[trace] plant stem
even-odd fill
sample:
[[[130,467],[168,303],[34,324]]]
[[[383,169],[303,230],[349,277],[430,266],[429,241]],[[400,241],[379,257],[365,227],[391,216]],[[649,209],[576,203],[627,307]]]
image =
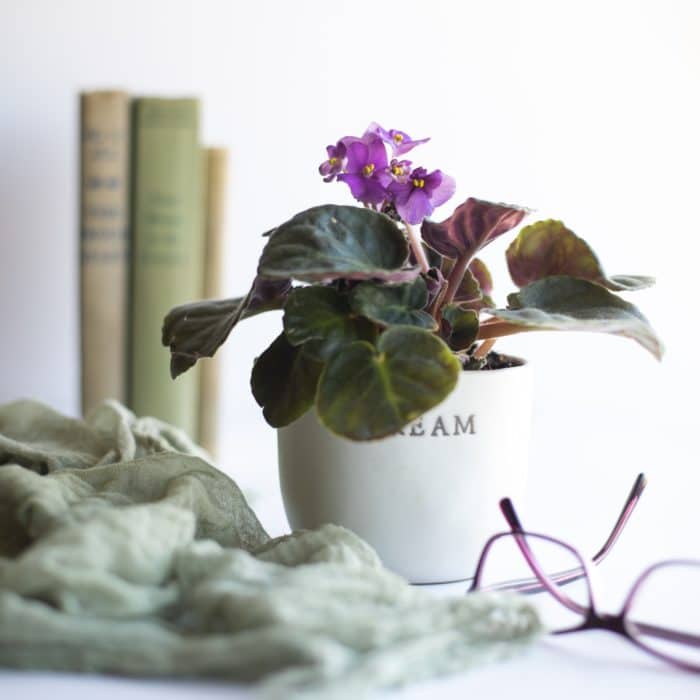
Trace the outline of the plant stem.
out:
[[[439,324],[441,319],[441,315],[442,301],[444,297],[446,290],[446,285],[443,285],[436,296],[429,311],[431,315]]]
[[[480,359],[485,357],[490,351],[493,347],[496,342],[497,338],[490,338],[481,343],[481,344],[476,350],[473,354],[473,357]]]
[[[457,259],[449,275],[447,289],[442,302],[443,305],[449,304],[453,299],[461,283],[472,256],[464,255]]]
[[[429,269],[429,264],[421,242],[420,236],[416,228],[411,224],[404,222],[406,229],[410,246],[413,253],[420,266],[423,273],[427,273]]]
[[[498,319],[490,319],[479,326],[478,339],[482,340],[486,340],[529,331],[536,329],[512,323]]]

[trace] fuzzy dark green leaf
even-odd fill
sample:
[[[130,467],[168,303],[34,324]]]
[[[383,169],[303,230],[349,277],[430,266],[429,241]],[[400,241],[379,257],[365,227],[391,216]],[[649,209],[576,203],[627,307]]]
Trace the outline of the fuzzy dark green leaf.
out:
[[[491,295],[493,291],[493,282],[491,274],[485,263],[479,258],[474,258],[470,263],[468,269],[476,280],[483,296]]]
[[[271,310],[281,309],[291,286],[290,280],[265,280],[258,277],[254,282],[247,296],[222,300],[207,300],[189,303],[173,308],[165,318],[162,330],[162,343],[170,348],[171,356],[170,371],[173,379],[189,369],[202,357],[212,357],[240,320]]]
[[[455,387],[461,368],[460,363],[443,341],[429,331],[403,326],[395,326],[384,332],[380,337],[376,348],[367,342],[359,341],[350,344],[333,356],[322,372],[317,393],[317,409],[321,422],[333,432],[355,440],[367,440],[381,438],[395,433],[408,423],[443,400]]]
[[[304,352],[315,359],[326,360],[341,346],[356,340],[371,340],[374,336],[374,329],[367,320],[353,315],[346,295],[342,295],[332,287],[309,286],[295,289],[290,295],[285,305],[283,321],[287,339],[293,346],[304,345]]]
[[[313,403],[319,378],[323,365],[306,356],[299,347],[292,346],[282,332],[255,362],[252,370],[251,385],[252,392],[257,402],[263,409],[263,416],[272,427],[281,427],[289,424],[305,413]]]
[[[660,340],[646,319],[636,307],[596,283],[581,279],[564,276],[555,276],[536,281],[508,297],[509,308],[492,310],[488,313],[513,324],[535,330],[557,330],[603,332],[633,338],[658,359],[663,355],[663,348]]]
[[[350,305],[353,311],[383,326],[400,325],[408,325],[433,330],[437,329],[437,325],[433,317],[424,310],[428,302],[428,291],[425,281],[419,276],[414,282],[403,284],[384,284],[372,282],[363,282],[356,286],[350,294]]]
[[[564,225],[560,220],[542,220],[523,228],[507,249],[506,255],[510,274],[516,285],[523,287],[536,280],[551,276],[564,275],[592,281],[612,291],[631,291],[648,287],[654,284],[654,278],[645,276],[625,275],[607,277],[596,255],[587,243]]]
[[[357,279],[379,279],[398,282],[416,278],[418,269],[403,270],[409,251],[405,236],[392,220],[386,216],[368,209],[350,206],[324,205],[301,212],[275,230],[263,250],[258,269],[259,275],[272,278],[293,278],[306,281],[331,280],[336,278]]]
[[[459,304],[447,304],[442,309],[442,313],[443,321],[447,323],[448,327],[448,332],[445,338],[447,343],[453,350],[458,351],[464,350],[468,348],[474,343],[477,338],[479,327],[479,317],[477,311]]]

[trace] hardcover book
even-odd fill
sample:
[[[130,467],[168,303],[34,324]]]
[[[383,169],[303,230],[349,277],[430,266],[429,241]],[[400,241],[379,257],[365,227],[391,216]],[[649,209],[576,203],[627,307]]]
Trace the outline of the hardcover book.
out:
[[[228,151],[224,148],[205,148],[203,154],[205,177],[205,270],[203,292],[204,298],[220,298],[223,294],[223,259],[226,228],[226,200],[228,180]],[[217,457],[218,449],[218,423],[220,392],[220,358],[216,356],[202,362],[201,371],[200,411],[199,418],[199,440],[202,445],[212,456]]]
[[[171,308],[193,298],[201,298],[203,287],[203,262],[202,161],[199,140],[199,101],[194,99],[139,98],[134,101],[132,118],[134,179],[132,202],[133,241],[130,364],[130,405],[137,414],[154,416],[184,429],[192,438],[197,439],[199,403],[199,372],[192,373],[172,381],[169,372],[169,354],[160,339],[163,318]]]
[[[129,98],[123,91],[97,91],[80,94],[80,251],[81,391],[82,408],[84,415],[104,399],[111,398],[124,402],[126,393],[127,304],[128,279],[129,121]]]

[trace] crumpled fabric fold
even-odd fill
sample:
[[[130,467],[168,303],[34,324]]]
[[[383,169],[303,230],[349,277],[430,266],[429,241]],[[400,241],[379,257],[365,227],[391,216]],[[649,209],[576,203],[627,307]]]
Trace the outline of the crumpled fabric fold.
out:
[[[0,406],[0,667],[89,672],[158,677],[203,677],[257,683],[262,694],[271,698],[360,698],[379,687],[390,687],[449,673],[510,655],[528,646],[542,631],[533,607],[513,594],[485,594],[441,599],[385,570],[373,549],[350,531],[332,524],[271,540],[234,482],[212,465],[206,453],[175,428],[151,418],[138,418],[117,402],[105,402],[84,421],[68,418],[37,402],[23,401]]]

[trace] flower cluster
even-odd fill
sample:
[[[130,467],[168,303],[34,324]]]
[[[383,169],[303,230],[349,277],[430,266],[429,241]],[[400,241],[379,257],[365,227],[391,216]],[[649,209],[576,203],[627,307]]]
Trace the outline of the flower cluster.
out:
[[[415,147],[430,139],[412,139],[407,133],[397,130],[386,130],[377,124],[371,123],[362,137],[347,136],[342,138],[335,144],[327,146],[327,159],[318,168],[326,183],[336,179],[349,185],[353,197],[369,208],[381,210],[392,205],[402,220],[409,224],[418,224],[455,193],[455,179],[439,170],[428,171],[425,167],[413,167],[414,162],[401,158]],[[387,145],[392,153],[387,153]]]

